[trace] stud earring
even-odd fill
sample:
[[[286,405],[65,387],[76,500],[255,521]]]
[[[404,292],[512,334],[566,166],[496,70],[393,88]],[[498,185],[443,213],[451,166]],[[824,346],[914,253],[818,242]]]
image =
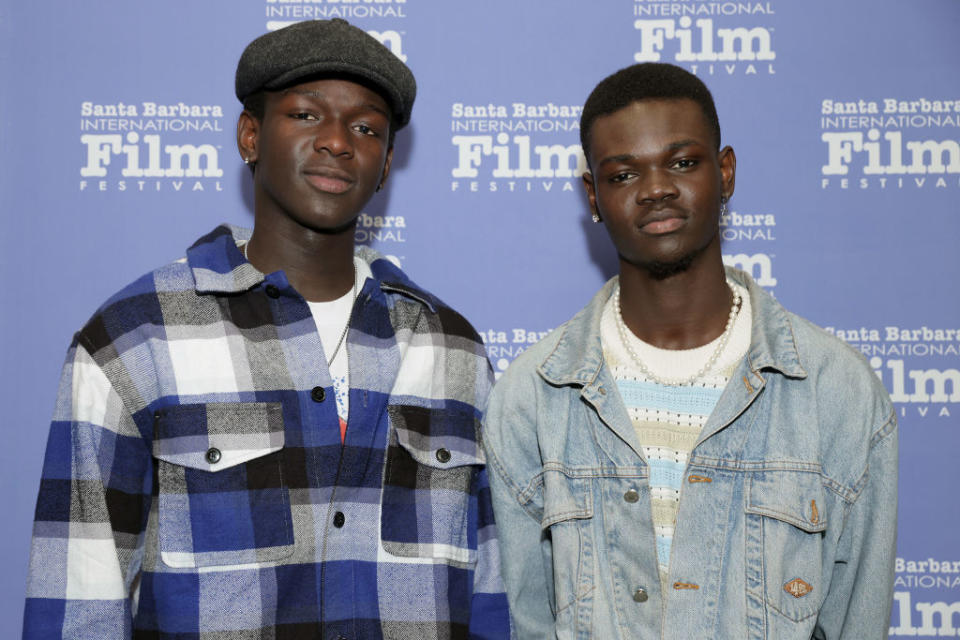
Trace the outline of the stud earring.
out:
[[[727,199],[726,195],[721,197],[721,202],[720,215],[721,217],[727,214]]]
[[[601,219],[599,215],[595,212],[593,212],[591,218],[592,216],[592,221],[595,223],[600,223]]]

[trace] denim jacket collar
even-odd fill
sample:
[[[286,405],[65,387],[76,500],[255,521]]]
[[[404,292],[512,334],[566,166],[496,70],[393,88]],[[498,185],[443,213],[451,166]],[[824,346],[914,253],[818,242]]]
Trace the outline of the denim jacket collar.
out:
[[[604,305],[614,291],[618,280],[616,275],[608,281],[594,297],[589,304],[567,323],[555,347],[538,367],[538,372],[547,382],[557,385],[573,384],[586,386],[597,379],[601,371],[603,362],[600,335],[600,323]],[[751,345],[746,357],[749,368],[756,374],[765,369],[775,370],[790,378],[803,379],[808,375],[801,362],[792,325],[787,312],[745,272],[727,266],[727,277],[746,288],[751,296],[753,311]]]

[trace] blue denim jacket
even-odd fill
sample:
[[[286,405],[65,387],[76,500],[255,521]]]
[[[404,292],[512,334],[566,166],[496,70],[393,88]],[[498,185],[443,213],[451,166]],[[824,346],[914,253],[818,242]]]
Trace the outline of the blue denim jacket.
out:
[[[616,283],[612,279],[579,314],[521,355],[496,384],[487,414],[484,437],[501,548],[502,568],[518,638],[676,639],[873,639],[887,637],[892,598],[897,506],[897,425],[888,395],[863,358],[840,341],[786,310],[742,272],[728,269],[728,276],[749,288],[753,308],[751,345],[707,422],[691,454],[683,485],[667,582],[660,586],[648,483],[649,472],[611,372],[603,360],[599,326],[602,310]]]

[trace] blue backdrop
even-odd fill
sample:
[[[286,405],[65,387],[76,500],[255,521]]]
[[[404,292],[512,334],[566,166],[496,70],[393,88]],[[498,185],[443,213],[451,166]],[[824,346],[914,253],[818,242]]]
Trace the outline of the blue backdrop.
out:
[[[582,306],[616,268],[613,250],[601,226],[591,225],[579,178],[583,165],[578,146],[578,108],[598,79],[635,61],[660,60],[680,64],[701,76],[715,93],[725,142],[737,149],[738,185],[723,227],[725,260],[748,270],[788,307],[840,335],[865,353],[893,396],[901,421],[901,493],[897,581],[892,637],[955,636],[960,625],[960,520],[956,488],[960,482],[960,354],[957,241],[960,231],[960,2],[948,0],[909,3],[887,0],[734,2],[698,0],[264,0],[33,2],[11,0],[0,6],[0,211],[3,217],[0,268],[5,288],[0,316],[3,424],[0,460],[6,525],[0,535],[0,638],[19,634],[32,514],[58,373],[71,335],[106,297],[140,274],[181,255],[190,242],[222,221],[252,225],[250,177],[234,148],[238,106],[232,92],[234,66],[245,44],[267,29],[308,18],[343,17],[374,33],[415,71],[420,90],[411,126],[399,134],[391,181],[361,218],[356,239],[396,258],[412,277],[464,312],[484,335],[496,371]]]

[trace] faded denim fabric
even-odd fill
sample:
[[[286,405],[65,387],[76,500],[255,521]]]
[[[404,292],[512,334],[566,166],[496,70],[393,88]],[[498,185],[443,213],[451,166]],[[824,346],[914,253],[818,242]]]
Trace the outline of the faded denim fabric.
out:
[[[660,586],[646,464],[612,374],[603,361],[599,327],[602,308],[617,283],[612,279],[578,315],[521,355],[496,384],[487,413],[484,435],[502,558],[502,570],[518,638],[677,639],[687,640],[832,639],[869,640],[887,637],[893,589],[897,502],[897,424],[890,398],[863,357],[836,338],[786,310],[742,272],[728,269],[728,276],[748,288],[753,306],[751,347],[728,384],[693,449],[683,483],[668,580]]]

